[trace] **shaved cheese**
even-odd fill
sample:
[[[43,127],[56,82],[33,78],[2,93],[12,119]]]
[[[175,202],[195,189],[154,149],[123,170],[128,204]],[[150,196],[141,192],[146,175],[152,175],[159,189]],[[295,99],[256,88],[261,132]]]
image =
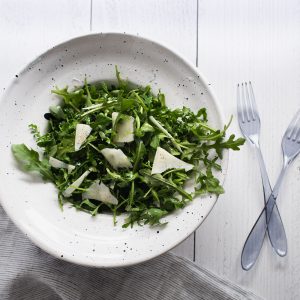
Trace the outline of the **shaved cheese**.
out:
[[[75,168],[75,166],[74,165],[70,165],[70,163],[67,167],[68,173],[70,174]]]
[[[54,168],[61,169],[59,168],[67,169],[69,174],[70,173],[75,169],[75,166],[73,165],[67,164],[53,157],[50,157],[49,160],[49,164]]]
[[[87,138],[90,134],[92,130],[92,129],[89,125],[83,124],[78,124],[76,125],[75,142],[75,151],[78,151]]]
[[[77,188],[81,185],[84,180],[90,173],[89,169],[88,171],[86,171],[76,180],[63,192],[63,196],[66,197],[70,197],[72,194],[76,189]]]
[[[49,164],[54,168],[67,168],[67,164],[53,157],[50,157],[49,160]]]
[[[119,113],[115,112],[113,112],[112,115],[112,125],[114,126],[116,120]]]
[[[132,165],[127,157],[123,152],[122,150],[118,149],[108,148],[104,148],[106,149],[101,150],[101,152],[105,158],[110,164],[113,168],[117,170],[119,168],[131,168],[132,166]]]
[[[119,143],[124,143],[122,142],[128,143],[134,141],[134,118],[131,116],[127,116],[127,118],[123,120],[123,118],[118,124],[116,130],[116,135],[114,138],[114,142]],[[113,127],[118,116],[118,114],[117,112],[113,112],[112,115],[112,119]]]
[[[194,166],[183,161],[177,158],[162,148],[158,147],[155,155],[152,169],[151,174],[156,174],[161,173],[169,169],[184,169],[187,171],[191,170]]]
[[[101,182],[99,185],[99,180],[97,180],[82,194],[82,198],[85,199],[91,199],[100,201],[106,203],[108,203],[116,205],[118,204],[118,201],[112,193],[111,193],[109,188],[104,184]]]

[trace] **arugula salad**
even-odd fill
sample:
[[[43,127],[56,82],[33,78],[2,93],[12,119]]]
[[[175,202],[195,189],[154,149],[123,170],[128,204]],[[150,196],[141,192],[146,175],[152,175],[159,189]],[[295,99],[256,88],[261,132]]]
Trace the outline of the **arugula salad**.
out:
[[[201,108],[196,114],[186,107],[171,109],[166,106],[164,93],[152,94],[150,86],[142,87],[133,87],[121,78],[116,67],[117,86],[104,83],[90,84],[85,81],[85,85],[70,92],[67,88],[51,91],[62,99],[61,105],[51,106],[48,113],[44,115],[48,122],[47,132],[42,135],[35,124],[28,125],[41,151],[37,152],[23,144],[12,145],[12,151],[23,170],[39,172],[43,179],[54,183],[58,192],[58,200],[61,207],[68,201],[77,208],[95,215],[104,212],[112,212],[116,224],[116,216],[127,211],[128,216],[123,227],[133,226],[135,223],[155,225],[161,224],[161,218],[172,211],[182,208],[196,196],[209,193],[220,194],[224,191],[219,181],[213,174],[213,170],[222,171],[218,161],[222,156],[223,149],[238,150],[245,140],[231,135],[227,139],[225,135],[229,124],[222,130],[212,128],[208,122],[206,108]],[[195,189],[191,194],[184,190],[184,184],[189,178],[195,180]]]

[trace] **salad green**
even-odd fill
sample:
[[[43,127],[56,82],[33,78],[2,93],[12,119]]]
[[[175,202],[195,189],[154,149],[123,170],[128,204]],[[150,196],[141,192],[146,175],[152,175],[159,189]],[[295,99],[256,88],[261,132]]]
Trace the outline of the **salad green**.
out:
[[[208,123],[206,108],[201,108],[196,114],[186,107],[172,110],[166,106],[164,93],[152,94],[150,86],[134,88],[121,78],[116,67],[117,86],[102,83],[92,84],[85,82],[84,86],[71,91],[67,88],[52,90],[63,100],[61,105],[51,106],[45,117],[48,121],[48,128],[46,134],[41,134],[37,126],[33,124],[29,125],[38,147],[42,149],[42,155],[23,144],[12,145],[12,153],[25,171],[36,171],[46,180],[54,183],[58,191],[58,199],[61,206],[66,202],[70,202],[77,208],[95,215],[103,212],[112,211],[116,223],[116,216],[123,212],[127,212],[128,216],[123,227],[131,226],[135,223],[155,225],[160,223],[161,218],[172,211],[183,207],[197,195],[209,193],[220,194],[224,191],[219,181],[213,174],[213,170],[221,171],[221,167],[218,163],[224,149],[238,150],[245,140],[231,135],[228,139],[224,136],[229,124],[222,130],[213,129]],[[188,178],[195,178],[195,189],[192,194],[184,190],[184,184]]]

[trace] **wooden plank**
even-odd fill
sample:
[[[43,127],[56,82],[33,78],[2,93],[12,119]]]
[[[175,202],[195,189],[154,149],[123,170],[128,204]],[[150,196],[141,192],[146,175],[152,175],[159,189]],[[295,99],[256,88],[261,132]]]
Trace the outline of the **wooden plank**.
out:
[[[1,50],[0,63],[1,67],[0,74],[0,87],[2,91],[16,73],[27,63],[28,63],[38,55],[49,48],[67,39],[83,34],[88,33],[90,29],[90,2],[82,0],[76,0],[71,2],[67,0],[39,1],[26,1],[9,0],[1,2],[0,19]]]
[[[231,1],[214,0],[210,1],[199,1],[198,53],[199,67],[208,79],[217,95],[227,120],[232,113],[235,118],[230,131],[239,132],[236,117],[236,84],[244,80],[252,80],[262,123],[261,134],[261,144],[271,181],[273,185],[280,170],[282,160],[280,147],[281,137],[290,120],[300,104],[300,25],[299,2],[295,0],[287,1],[256,0],[248,1]],[[245,240],[263,205],[263,196],[258,166],[255,156],[250,146],[246,145],[239,153],[231,153],[225,186],[226,194],[221,196],[212,213],[196,233],[196,262],[202,266],[252,290],[267,299],[300,299],[300,259],[299,252],[300,236],[299,232],[300,220],[299,216],[300,206],[299,198],[300,192],[300,159],[296,160],[291,167],[280,194],[278,203],[285,226],[289,245],[289,252],[287,258],[280,258],[274,254],[268,242],[265,242],[257,264],[250,272],[243,271],[240,266],[240,255]]]
[[[196,0],[164,0],[160,1],[148,0],[144,1],[134,0],[125,0],[121,1],[113,0],[108,1],[93,1],[92,22],[92,30],[95,32],[124,32],[141,35],[157,41],[161,41],[169,47],[178,51],[189,60],[194,63],[196,62],[196,33],[197,5]],[[172,251],[193,260],[194,250],[194,238],[193,235]]]

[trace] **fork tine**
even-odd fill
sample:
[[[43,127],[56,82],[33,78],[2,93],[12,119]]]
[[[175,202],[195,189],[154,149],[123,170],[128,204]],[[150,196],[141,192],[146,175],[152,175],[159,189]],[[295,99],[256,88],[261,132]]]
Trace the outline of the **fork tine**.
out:
[[[240,122],[245,123],[244,109],[243,104],[241,97],[241,91],[240,84],[238,84],[237,87],[237,105],[238,115],[239,121],[242,121]]]
[[[299,118],[300,114],[300,110],[298,110],[296,114],[295,114],[286,131],[284,135],[286,137],[289,139],[291,139],[292,136],[296,133],[297,133],[296,125],[297,125]]]
[[[257,118],[259,118],[258,111],[257,107],[254,93],[251,81],[249,81],[249,87],[251,102],[253,116],[254,120]]]
[[[245,82],[245,92],[248,105],[248,114],[250,119],[251,117],[254,122],[255,119],[253,110],[252,101],[252,97],[250,96],[247,82]]]
[[[249,107],[249,103],[248,103],[245,89],[246,83],[242,83],[242,95],[244,106],[244,113],[246,116],[248,122],[250,122]]]

